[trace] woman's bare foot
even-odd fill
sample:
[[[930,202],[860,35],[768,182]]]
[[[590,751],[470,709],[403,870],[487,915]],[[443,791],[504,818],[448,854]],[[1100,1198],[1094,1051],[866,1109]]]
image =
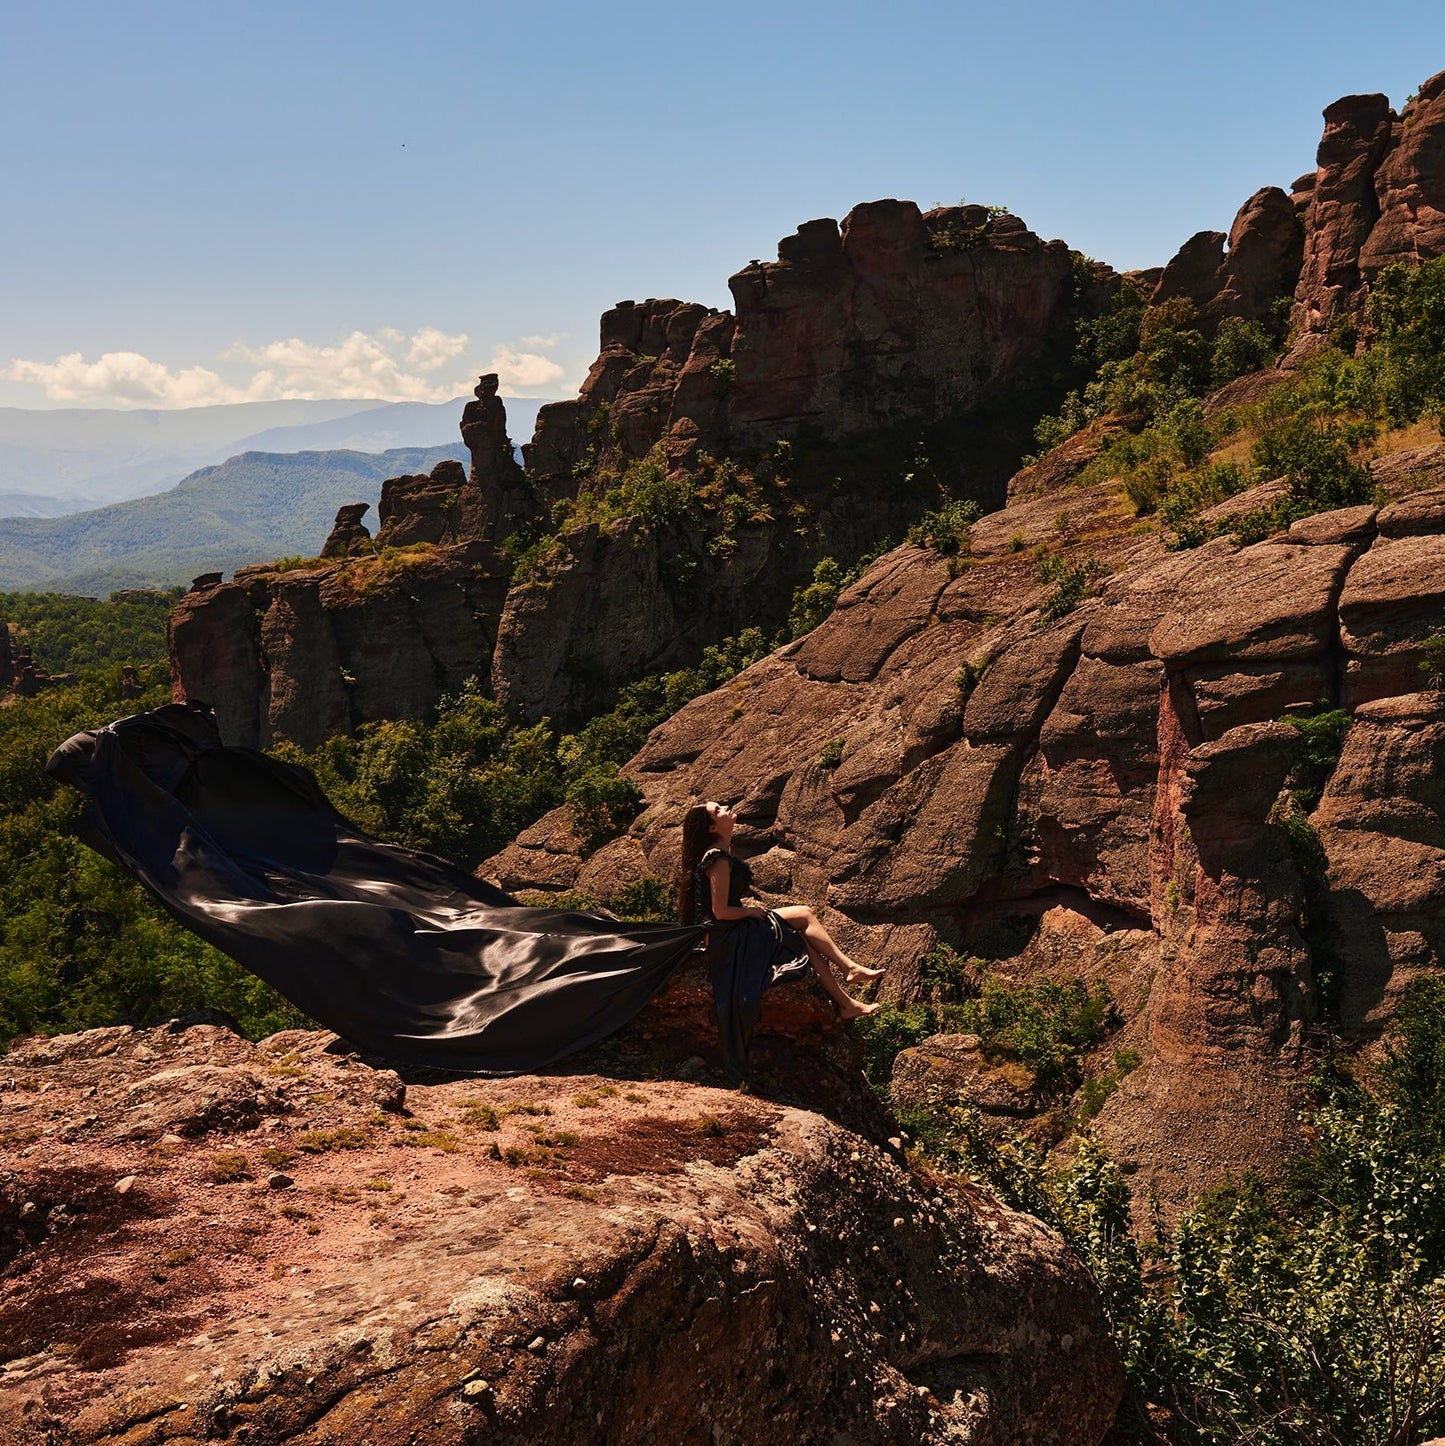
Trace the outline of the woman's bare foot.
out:
[[[871,981],[881,977],[885,971],[881,968],[869,968],[854,963],[844,973],[844,983],[852,984]]]
[[[876,1011],[879,1007],[878,1003],[866,1003],[850,999],[846,1004],[839,1004],[838,1009],[840,1018],[846,1020],[866,1016]]]

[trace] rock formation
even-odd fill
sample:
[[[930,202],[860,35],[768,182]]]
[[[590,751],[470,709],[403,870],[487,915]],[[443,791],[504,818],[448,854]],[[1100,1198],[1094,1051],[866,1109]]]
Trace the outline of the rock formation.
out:
[[[1430,78],[1397,116],[1383,94],[1345,96],[1326,108],[1316,170],[1297,179],[1289,196],[1274,186],[1259,191],[1241,208],[1227,240],[1221,232],[1203,231],[1190,238],[1166,268],[1152,299],[1154,303],[1184,296],[1198,307],[1207,325],[1229,316],[1267,321],[1279,299],[1293,297],[1291,361],[1307,358],[1332,336],[1352,346],[1363,325],[1370,282],[1385,266],[1397,261],[1412,264],[1445,254],[1445,71]]]
[[[332,529],[319,555],[323,558],[345,558],[354,551],[359,552],[370,549],[372,539],[370,533],[361,520],[365,513],[370,510],[368,503],[346,505],[339,509]]]
[[[1229,317],[1262,322],[1272,321],[1276,303],[1292,294],[1300,272],[1304,231],[1290,197],[1277,187],[1266,187],[1255,193],[1238,212],[1227,239],[1221,232],[1204,231],[1189,239],[1165,269],[1151,299],[1154,305],[1180,296],[1192,302],[1211,326]]]
[[[863,1443],[1030,1442],[1094,1446],[1110,1424],[1123,1383],[1093,1283],[1054,1234],[969,1187],[911,1173],[893,1141],[864,1135],[806,1108],[696,1082],[643,1080],[612,1047],[541,1078],[403,1080],[352,1055],[331,1036],[290,1031],[253,1045],[218,1024],[176,1024],[16,1042],[3,1058],[4,1154],[0,1192],[0,1434],[9,1443],[335,1440],[515,1443],[744,1441],[756,1446],[835,1438]],[[665,1000],[639,1023],[638,1050],[668,1012]]]
[[[492,651],[495,625],[506,592],[509,564],[487,543],[410,550],[284,571],[263,566],[240,569],[232,582],[196,586],[178,604],[169,625],[170,658],[177,696],[201,699],[215,708],[225,741],[262,747],[283,736],[307,747],[371,720],[425,716],[442,692],[458,690]]]
[[[12,645],[7,627],[0,622],[0,688],[5,688],[16,697],[33,697],[44,689],[73,685],[78,679],[78,675],[71,673],[52,673],[35,663],[28,644]]]
[[[541,409],[533,444],[524,450],[530,472],[554,496],[575,491],[578,472],[626,466],[662,443],[673,464],[687,463],[699,449],[718,455],[744,454],[807,436],[835,443],[864,434],[917,429],[959,418],[989,397],[1038,386],[1053,365],[1074,297],[1070,253],[1062,241],[1043,242],[1012,215],[992,215],[982,206],[946,207],[923,213],[910,201],[883,200],[855,207],[844,220],[814,219],[779,244],[777,262],[754,262],[728,280],[736,311],[727,313],[673,300],[621,303],[602,317],[601,351],[576,399]]]
[[[911,545],[884,556],[845,596],[826,623],[660,725],[629,767],[647,802],[632,832],[584,860],[563,810],[540,821],[482,870],[508,888],[585,889],[606,900],[620,881],[674,871],[682,812],[697,797],[734,801],[763,894],[818,903],[849,951],[891,965],[886,992],[907,999],[917,987],[918,956],[939,939],[1015,982],[1043,974],[1106,980],[1129,1022],[1108,1045],[1141,1055],[1097,1121],[1104,1140],[1177,1204],[1224,1171],[1275,1162],[1297,1141],[1297,1083],[1321,1009],[1319,972],[1334,976],[1341,1028],[1362,1039],[1377,1031],[1413,970],[1445,962],[1445,801],[1434,782],[1445,743],[1445,700],[1422,692],[1421,645],[1445,617],[1445,445],[1377,462],[1376,481],[1398,501],[1306,518],[1283,537],[1243,548],[1224,538],[1175,554],[1129,530],[1108,483],[1060,494],[1020,483],[1018,501],[978,522],[963,566]],[[1315,819],[1329,864],[1325,885],[1301,872],[1276,813],[1299,739],[1281,719],[1324,701],[1360,718]],[[1108,570],[1077,608],[1049,621],[1050,585],[1037,581],[1037,548]],[[1354,942],[1342,959],[1317,957],[1330,935]],[[1261,500],[1248,494],[1226,505],[1242,511]]]
[[[884,201],[856,207],[843,222],[811,221],[781,243],[777,263],[754,263],[732,279],[737,316],[677,301],[623,302],[602,316],[600,353],[577,399],[541,409],[525,475],[515,462],[495,375],[483,376],[461,422],[471,473],[446,460],[426,476],[392,478],[382,486],[378,548],[435,548],[391,648],[360,640],[395,625],[380,603],[362,626],[354,557],[298,574],[246,569],[230,587],[199,583],[174,616],[171,653],[178,694],[213,703],[228,738],[255,745],[283,735],[306,744],[367,719],[425,712],[460,675],[490,675],[495,694],[527,717],[574,717],[607,701],[618,685],[645,672],[692,663],[703,647],[747,625],[782,626],[794,588],[826,553],[855,557],[938,502],[937,477],[957,492],[997,502],[1030,431],[1067,367],[1075,313],[1102,304],[1117,281],[1107,267],[1080,281],[1063,242],[1043,242],[1014,217],[963,206],[922,213],[910,202]],[[544,579],[506,591],[499,545],[581,489],[598,495],[654,449],[673,472],[703,457],[768,458],[768,485],[721,544],[700,527],[584,522],[565,535]],[[392,700],[399,650],[420,676]],[[349,548],[360,520],[339,521],[332,542]],[[788,463],[768,450],[796,440],[799,455]],[[431,634],[452,642],[428,666]],[[432,618],[430,597],[443,597],[446,616]],[[474,584],[478,565],[489,577],[481,595]]]

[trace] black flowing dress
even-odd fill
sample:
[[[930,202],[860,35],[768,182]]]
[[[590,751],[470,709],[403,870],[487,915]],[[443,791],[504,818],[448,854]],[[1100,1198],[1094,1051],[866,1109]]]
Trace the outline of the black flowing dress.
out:
[[[336,812],[309,771],[246,748],[222,746],[212,711],[193,703],[170,705],[71,737],[52,754],[46,770],[89,796],[80,834],[86,843],[132,872],[182,924],[247,967],[312,1017],[355,1045],[402,1063],[497,1075],[534,1071],[619,1029],[651,999],[705,936],[702,928],[623,923],[587,913],[528,907],[435,856],[378,842]]]
[[[804,936],[772,910],[762,920],[753,917],[721,922],[714,916],[709,869],[720,858],[726,858],[729,869],[728,904],[737,907],[752,888],[752,872],[746,862],[719,848],[707,851],[693,871],[693,917],[709,929],[708,955],[725,1070],[736,1083],[749,1078],[748,1058],[752,1034],[760,1016],[762,994],[775,984],[807,977],[812,969]]]

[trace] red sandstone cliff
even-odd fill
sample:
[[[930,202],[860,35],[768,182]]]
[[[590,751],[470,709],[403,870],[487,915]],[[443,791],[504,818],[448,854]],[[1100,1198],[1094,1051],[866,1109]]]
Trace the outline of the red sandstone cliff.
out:
[[[823,625],[661,724],[629,767],[647,807],[629,834],[584,860],[564,811],[543,819],[483,869],[507,888],[585,889],[604,899],[641,874],[672,875],[683,811],[698,797],[734,801],[759,885],[768,898],[813,900],[852,953],[890,965],[885,994],[907,1000],[918,987],[918,957],[939,939],[1011,980],[1078,975],[1108,983],[1129,1022],[1107,1048],[1131,1047],[1142,1057],[1097,1120],[1103,1139],[1176,1203],[1225,1171],[1274,1161],[1297,1140],[1298,1087],[1320,1009],[1317,947],[1329,940],[1342,1029],[1358,1039],[1376,1032],[1414,971],[1445,965],[1445,700],[1421,691],[1420,643],[1445,617],[1445,445],[1378,462],[1375,478],[1397,501],[1309,518],[1270,541],[1243,548],[1224,538],[1177,554],[1133,533],[1110,484],[1069,491],[1067,534],[1059,534],[1057,492],[1030,493],[975,525],[972,552],[961,572],[928,550],[904,546],[875,563]],[[1300,745],[1297,731],[1277,720],[1323,701],[1353,711],[1356,724],[1314,820],[1329,862],[1326,894],[1313,898],[1274,813]],[[1047,622],[1033,548],[1094,557],[1111,572],[1074,612]]]
[[[780,244],[777,263],[751,265],[732,279],[737,316],[675,301],[624,302],[601,318],[601,352],[576,400],[542,409],[524,473],[515,465],[495,376],[483,377],[461,423],[472,469],[445,461],[427,477],[393,478],[384,485],[373,547],[355,515],[340,517],[323,563],[295,572],[245,568],[230,585],[209,577],[179,605],[171,626],[171,659],[178,693],[212,703],[228,739],[257,745],[284,736],[306,746],[364,721],[423,713],[469,674],[489,675],[496,695],[525,716],[576,716],[605,702],[622,681],[693,661],[704,646],[751,624],[774,630],[785,623],[793,589],[823,555],[857,556],[937,503],[936,475],[955,493],[997,502],[1036,417],[1048,405],[1068,362],[1075,313],[1102,305],[1116,281],[1106,267],[1078,271],[1063,242],[1042,242],[1013,217],[966,206],[922,213],[910,202],[884,201],[856,207],[843,222],[811,221]],[[800,460],[788,468],[769,456],[751,518],[732,525],[725,549],[705,525],[584,522],[565,533],[544,577],[507,590],[510,563],[497,545],[562,499],[614,486],[619,471],[659,447],[674,470],[707,455],[736,458],[746,470],[780,441],[798,441]]]
[[[1362,325],[1371,280],[1391,262],[1417,263],[1445,253],[1445,74],[1444,70],[1427,80],[1397,116],[1383,94],[1345,96],[1326,108],[1315,170],[1297,179],[1289,196],[1274,186],[1257,192],[1242,208],[1229,235],[1207,231],[1190,238],[1166,268],[1154,301],[1184,295],[1199,307],[1207,322],[1230,316],[1264,320],[1278,297],[1293,296],[1291,359],[1305,358],[1332,335],[1345,336]]]

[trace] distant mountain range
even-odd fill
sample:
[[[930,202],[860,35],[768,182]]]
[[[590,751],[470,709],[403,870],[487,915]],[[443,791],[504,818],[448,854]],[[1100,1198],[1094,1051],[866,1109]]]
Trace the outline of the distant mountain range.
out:
[[[445,446],[368,452],[341,450],[282,453],[250,451],[193,473],[168,491],[69,516],[0,518],[0,591],[43,590],[101,596],[125,587],[157,587],[189,582],[195,575],[293,555],[314,556],[320,551],[340,505],[365,501],[375,507],[385,478],[429,471],[444,457],[470,461],[460,442]],[[375,512],[364,520],[375,530]]]
[[[169,410],[53,409],[0,408],[0,517],[59,517],[163,491],[199,469],[246,452],[288,453],[339,449],[367,453],[451,445],[457,438],[465,397],[442,403],[386,403],[371,399],[266,402]],[[541,400],[506,399],[510,431],[517,444],[530,440]]]

